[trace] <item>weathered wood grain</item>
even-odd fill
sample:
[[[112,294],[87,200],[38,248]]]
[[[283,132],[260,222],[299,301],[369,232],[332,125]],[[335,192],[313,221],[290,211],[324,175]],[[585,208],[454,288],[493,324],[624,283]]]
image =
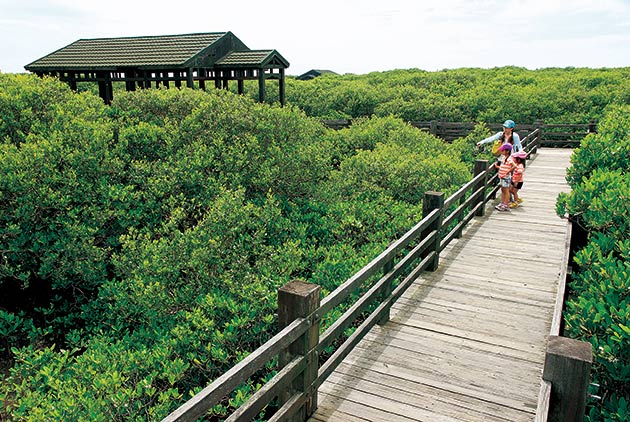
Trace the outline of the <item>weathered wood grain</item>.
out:
[[[320,388],[320,404],[311,422],[337,421],[346,422],[373,421],[533,421],[535,417],[547,342],[556,303],[558,280],[566,264],[565,252],[568,222],[555,214],[555,204],[558,193],[570,191],[565,180],[565,171],[570,162],[570,150],[541,148],[534,161],[528,162],[521,194],[524,204],[508,213],[501,213],[492,208],[496,202],[488,204],[484,217],[476,217],[462,233],[462,237],[451,242],[441,253],[439,268],[434,272],[424,272],[393,306],[389,323],[373,328]]]

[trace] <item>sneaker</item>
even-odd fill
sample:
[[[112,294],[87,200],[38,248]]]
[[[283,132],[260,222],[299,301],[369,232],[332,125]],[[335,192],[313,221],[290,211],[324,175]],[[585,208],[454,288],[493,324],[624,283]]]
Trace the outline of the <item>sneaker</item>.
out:
[[[518,198],[517,202],[519,203],[519,204],[523,202],[523,199],[522,198]]]
[[[499,211],[503,212],[507,211],[510,211],[509,207],[503,203],[496,206],[494,207]]]
[[[512,202],[509,204],[509,208],[516,208],[520,205],[516,202]]]

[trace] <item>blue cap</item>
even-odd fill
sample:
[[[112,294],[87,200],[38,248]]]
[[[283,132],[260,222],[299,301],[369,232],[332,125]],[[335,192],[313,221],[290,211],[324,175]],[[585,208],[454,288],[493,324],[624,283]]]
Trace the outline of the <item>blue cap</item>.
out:
[[[503,127],[508,128],[514,128],[515,126],[515,122],[512,120],[507,120],[503,123]]]

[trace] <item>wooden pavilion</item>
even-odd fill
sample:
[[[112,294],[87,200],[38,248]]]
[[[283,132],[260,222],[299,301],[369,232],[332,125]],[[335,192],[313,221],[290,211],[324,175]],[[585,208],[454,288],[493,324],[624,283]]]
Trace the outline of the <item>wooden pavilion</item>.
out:
[[[48,75],[58,77],[76,91],[78,82],[98,82],[99,94],[108,105],[113,99],[113,82],[124,82],[127,90],[164,86],[187,87],[194,88],[196,82],[199,88],[206,89],[206,81],[213,81],[216,88],[228,88],[228,81],[237,80],[238,93],[243,94],[244,80],[259,80],[259,101],[265,102],[266,80],[279,80],[279,97],[281,104],[285,104],[285,70],[290,64],[275,50],[251,50],[231,32],[177,35],[112,38],[80,39],[25,66],[26,70],[41,76]]]

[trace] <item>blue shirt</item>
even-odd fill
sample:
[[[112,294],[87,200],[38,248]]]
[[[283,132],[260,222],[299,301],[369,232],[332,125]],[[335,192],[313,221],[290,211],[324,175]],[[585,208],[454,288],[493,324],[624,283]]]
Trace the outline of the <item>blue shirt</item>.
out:
[[[517,133],[513,132],[513,148],[512,153],[518,152],[523,150],[519,135]],[[498,140],[502,138],[504,132],[498,132],[498,133],[479,142],[478,141],[478,145],[480,145],[492,142]]]

